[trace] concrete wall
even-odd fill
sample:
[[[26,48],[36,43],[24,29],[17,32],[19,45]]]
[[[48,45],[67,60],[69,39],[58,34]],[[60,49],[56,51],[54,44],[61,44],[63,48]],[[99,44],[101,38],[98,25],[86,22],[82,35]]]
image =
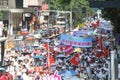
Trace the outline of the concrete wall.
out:
[[[15,4],[15,0],[8,0],[9,2],[9,9],[15,9],[16,5]]]

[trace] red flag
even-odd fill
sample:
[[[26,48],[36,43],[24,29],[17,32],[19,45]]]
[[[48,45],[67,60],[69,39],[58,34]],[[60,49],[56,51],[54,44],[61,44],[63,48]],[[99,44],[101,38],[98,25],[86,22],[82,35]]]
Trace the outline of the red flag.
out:
[[[103,56],[103,52],[99,52],[97,55],[98,58],[101,58]]]
[[[51,56],[50,57],[50,66],[55,62],[54,58]]]
[[[98,27],[99,25],[99,21],[97,20],[98,21],[94,21],[91,25],[94,27]]]
[[[102,36],[100,36],[99,41],[100,49],[103,50],[103,45]]]
[[[107,48],[104,48],[104,57],[107,58],[109,54],[109,52]]]
[[[96,21],[96,26],[99,26],[99,20]]]
[[[48,53],[47,58],[48,56],[47,60],[48,58],[48,71],[50,74],[50,70],[51,66],[55,61],[53,57],[49,55],[51,54]]]
[[[69,61],[76,66],[78,66],[78,65],[80,61],[79,54],[78,53],[74,55],[74,57]]]
[[[47,42],[44,46],[47,51],[49,48],[49,44]]]

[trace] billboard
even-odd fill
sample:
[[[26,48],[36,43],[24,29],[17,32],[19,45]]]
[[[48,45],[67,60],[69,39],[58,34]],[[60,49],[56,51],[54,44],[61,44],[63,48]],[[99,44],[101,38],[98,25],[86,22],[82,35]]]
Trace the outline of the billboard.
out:
[[[76,37],[72,35],[65,34],[61,34],[60,38],[60,42],[65,45],[70,45],[76,47],[92,47],[92,37]]]
[[[44,1],[45,0],[23,0],[23,7],[26,8],[30,6],[41,6]]]

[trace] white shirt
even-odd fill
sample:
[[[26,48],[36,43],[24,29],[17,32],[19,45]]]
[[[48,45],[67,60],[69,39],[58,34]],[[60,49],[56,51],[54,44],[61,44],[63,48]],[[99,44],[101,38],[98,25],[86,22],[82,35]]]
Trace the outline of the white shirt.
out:
[[[96,74],[98,78],[99,77],[101,80],[103,78],[103,74],[100,72]]]
[[[33,80],[32,77],[29,76],[24,73],[22,76],[23,80]]]
[[[3,28],[4,27],[0,27],[0,36],[2,36]]]

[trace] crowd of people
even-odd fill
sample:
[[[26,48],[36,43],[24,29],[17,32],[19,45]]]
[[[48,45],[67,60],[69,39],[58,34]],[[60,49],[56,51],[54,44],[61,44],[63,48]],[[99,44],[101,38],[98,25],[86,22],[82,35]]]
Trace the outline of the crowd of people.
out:
[[[73,50],[69,55],[66,55],[64,50],[62,49],[66,46],[64,44],[60,44],[63,45],[58,47],[62,50],[62,52],[58,52],[54,50],[54,47],[60,43],[59,38],[60,37],[56,37],[53,39],[48,39],[50,40],[49,45],[49,53],[50,55],[53,59],[53,61],[50,68],[50,72],[49,72],[48,67],[48,50],[41,48],[39,53],[32,51],[28,50],[24,51],[27,53],[22,52],[25,50],[20,51],[15,48],[16,49],[8,50],[6,53],[5,59],[8,63],[9,61],[9,65],[6,69],[6,76],[9,72],[9,75],[8,75],[6,80],[47,80],[48,76],[51,75],[54,75],[54,73],[57,69],[59,75],[61,76],[62,80],[94,80],[109,80],[111,79],[110,70],[110,52],[114,50],[115,52],[116,50],[115,44],[115,40],[114,38],[111,30],[104,29],[102,28],[98,28],[102,26],[100,26],[96,28],[91,26],[90,26],[86,28],[91,28],[95,31],[96,34],[92,35],[93,39],[92,43],[92,47],[86,48],[79,48],[82,50],[79,52]],[[79,63],[77,66],[73,64],[72,64],[70,60],[73,58],[75,54],[79,54]],[[40,46],[44,47],[46,43],[46,42],[41,41],[39,40],[39,48]],[[34,47],[34,51],[38,49],[38,47]],[[99,32],[100,35],[98,35]],[[72,48],[75,49],[75,47]],[[1,75],[3,74],[2,72]],[[97,32],[96,30],[97,28]],[[0,80],[2,80],[1,78]],[[49,73],[49,75],[48,74]]]

